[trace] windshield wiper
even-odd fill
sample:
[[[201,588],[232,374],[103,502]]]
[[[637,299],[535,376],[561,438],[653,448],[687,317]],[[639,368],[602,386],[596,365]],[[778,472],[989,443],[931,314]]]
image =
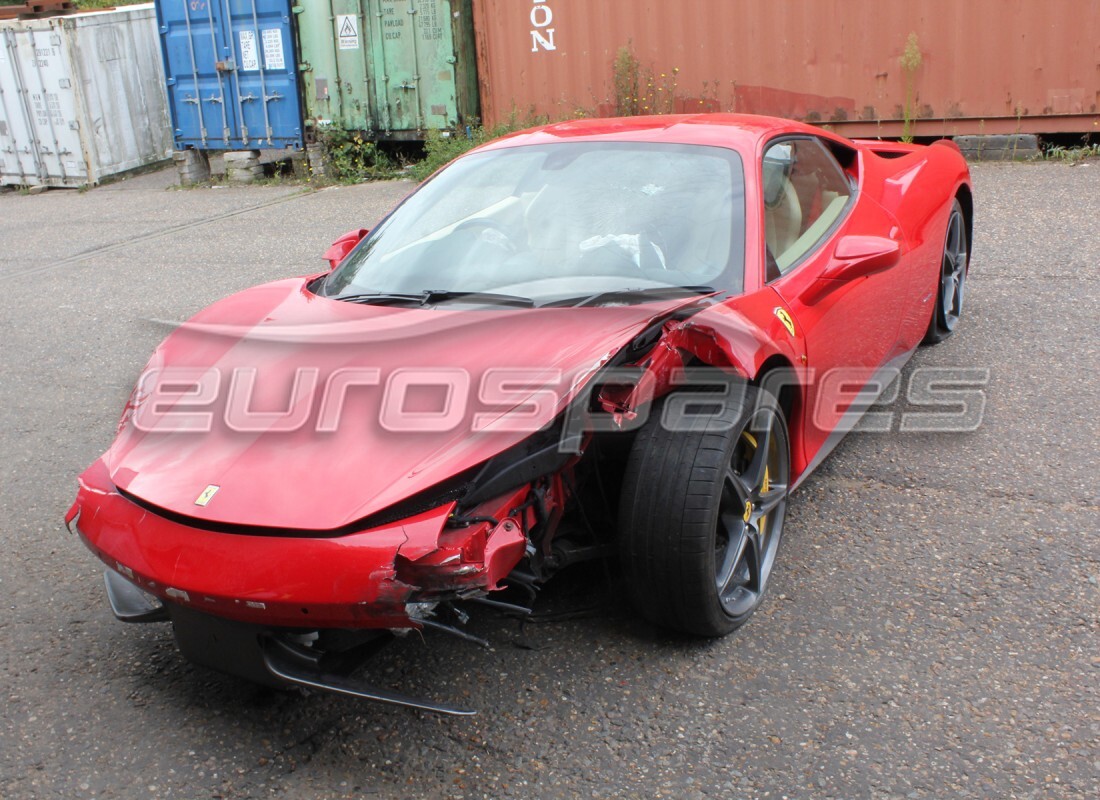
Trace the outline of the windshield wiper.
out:
[[[349,302],[382,305],[393,303],[410,303],[423,306],[454,300],[461,300],[479,304],[510,305],[524,307],[534,307],[534,301],[527,297],[487,292],[431,289],[416,293],[375,292],[333,297],[333,299]]]
[[[587,296],[568,298],[551,302],[543,305],[551,307],[580,307],[635,302],[641,297],[646,301],[681,298],[686,294],[711,295],[717,294],[721,291],[705,284],[693,286],[663,286],[640,288],[628,288],[611,290]]]

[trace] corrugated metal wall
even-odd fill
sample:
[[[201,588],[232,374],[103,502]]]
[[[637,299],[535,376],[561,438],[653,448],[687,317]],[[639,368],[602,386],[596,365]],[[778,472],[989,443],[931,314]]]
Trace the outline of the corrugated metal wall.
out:
[[[123,172],[167,159],[172,149],[153,4],[85,14],[0,23],[0,184],[82,187]]]
[[[163,0],[157,4],[163,60],[176,149],[221,150],[302,147],[302,129],[296,56],[294,47],[289,0]]]
[[[780,115],[829,124],[849,135],[899,135],[906,115],[908,78],[912,93],[909,113],[918,135],[1075,131],[1100,133],[1100,1],[1070,0],[1045,4],[1018,0],[771,0],[689,0],[679,3],[639,0],[474,0],[483,116],[490,124],[534,115],[560,119],[581,113],[614,114],[613,62],[620,48],[630,45],[644,70],[652,70],[654,87],[642,86],[645,96],[677,111],[717,110]],[[916,34],[922,63],[908,74],[899,64],[910,34]],[[674,92],[674,104],[660,99]]]
[[[471,0],[330,0],[296,5],[299,74],[307,134],[331,124],[385,138],[422,138],[426,130],[456,128],[478,117],[477,87]]]

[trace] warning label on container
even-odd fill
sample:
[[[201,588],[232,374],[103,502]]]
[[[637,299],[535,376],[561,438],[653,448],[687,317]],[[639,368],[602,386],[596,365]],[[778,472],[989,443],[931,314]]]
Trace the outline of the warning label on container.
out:
[[[240,69],[243,71],[255,71],[259,70],[259,65],[256,41],[255,32],[251,30],[240,30],[239,37],[241,56],[241,62]]]
[[[346,15],[336,15],[336,21],[338,40],[338,48],[342,50],[353,49],[359,49],[359,40],[357,16],[353,14]]]
[[[262,30],[262,39],[265,69],[270,70],[285,70],[285,64],[281,28],[274,28]]]

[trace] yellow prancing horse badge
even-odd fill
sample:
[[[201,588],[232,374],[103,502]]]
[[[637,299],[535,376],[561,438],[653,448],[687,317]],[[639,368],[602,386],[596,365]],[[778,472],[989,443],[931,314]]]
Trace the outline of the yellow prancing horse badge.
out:
[[[195,505],[203,507],[207,506],[219,490],[221,486],[215,485],[208,485],[195,500]]]
[[[775,307],[774,313],[792,337],[795,335],[795,328],[793,320],[787,311],[781,307]]]

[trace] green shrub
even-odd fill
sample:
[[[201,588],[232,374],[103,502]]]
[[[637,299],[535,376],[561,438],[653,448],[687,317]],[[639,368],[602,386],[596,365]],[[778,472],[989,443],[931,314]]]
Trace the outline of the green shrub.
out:
[[[339,126],[326,126],[320,130],[318,139],[323,151],[323,158],[327,176],[333,180],[344,183],[354,183],[366,180],[392,177],[396,169],[394,162],[386,153],[380,150],[377,144],[364,138],[360,132],[346,130]]]
[[[441,167],[470,150],[492,139],[482,127],[471,128],[468,136],[462,131],[452,133],[436,131],[429,131],[425,143],[425,158],[413,165],[410,171],[412,177],[418,181],[423,181]]]

